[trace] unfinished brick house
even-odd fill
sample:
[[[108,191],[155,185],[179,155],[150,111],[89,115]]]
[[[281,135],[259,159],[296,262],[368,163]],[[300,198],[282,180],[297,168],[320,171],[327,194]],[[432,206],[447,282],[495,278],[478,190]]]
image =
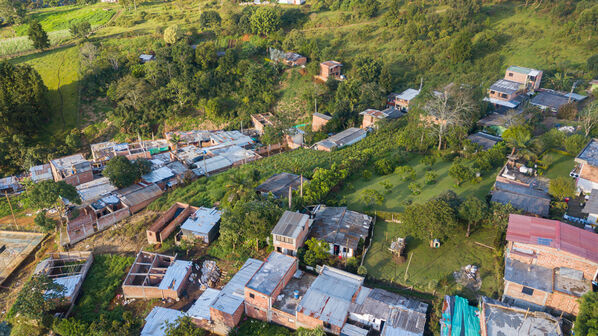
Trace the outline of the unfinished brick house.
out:
[[[50,161],[50,166],[55,182],[63,181],[74,186],[84,183],[89,182],[93,180],[93,173],[91,163],[84,158],[82,154],[76,154],[56,159]]]
[[[50,253],[47,258],[43,260],[36,266],[34,274],[41,274],[45,275],[51,279],[57,284],[61,285],[65,288],[62,294],[63,301],[57,310],[66,310],[67,314],[70,312],[79,293],[83,282],[90,268],[93,261],[93,256],[91,252],[87,251],[74,251],[70,252],[58,252]]]
[[[289,255],[296,256],[298,248],[302,247],[309,231],[310,226],[312,222],[309,215],[296,212],[285,211],[272,231],[273,244],[274,248],[277,252]]]
[[[515,66],[510,66],[505,73],[504,79],[500,79],[490,86],[488,90],[488,97],[484,98],[484,100],[491,103],[498,109],[516,109],[526,98],[524,95],[529,92],[533,92],[539,88],[542,76],[542,71],[533,69]]]
[[[274,117],[271,113],[267,113],[255,114],[251,115],[251,117],[254,127],[259,134],[264,134],[265,127],[274,126]]]
[[[579,309],[578,298],[592,289],[592,281],[598,280],[598,234],[593,233],[559,221],[512,214],[509,218],[506,238],[507,242],[505,257],[506,261],[504,278],[505,282],[503,300],[517,305],[530,307],[537,310],[548,310],[576,315]]]
[[[506,71],[504,79],[522,84],[524,85],[526,91],[534,91],[539,89],[543,73],[541,70],[538,70],[524,67],[516,66],[510,66]]]
[[[176,202],[149,227],[146,231],[147,238],[149,244],[155,244],[160,243],[170,236],[170,234],[188,218],[190,213],[191,213],[198,209],[197,207],[192,207],[188,204]]]
[[[332,118],[333,117],[324,114],[318,113],[317,112],[313,114],[312,119],[312,130],[313,132],[317,132],[321,130]]]
[[[390,120],[399,118],[405,114],[394,107],[390,107],[382,111],[375,109],[368,109],[360,113],[363,117],[361,129],[371,128],[377,128],[376,123],[383,120]]]
[[[330,60],[320,63],[320,73],[317,77],[321,80],[325,82],[330,78],[337,80],[343,80],[344,76],[341,73],[342,63],[335,61]]]
[[[294,257],[283,254],[273,251],[246,285],[244,290],[245,308],[245,313],[250,317],[269,322],[275,322],[293,328],[295,327],[294,316],[290,317],[285,313],[273,308],[273,304],[277,299],[283,289],[297,271],[298,267],[298,260]]]
[[[421,84],[419,90],[415,89],[409,88],[404,91],[400,93],[392,93],[388,95],[387,100],[387,105],[406,112],[409,108],[410,103],[418,96],[421,91]]]
[[[137,256],[126,277],[122,285],[123,295],[128,298],[155,299],[172,299],[179,300],[183,291],[187,285],[188,279],[192,271],[192,262],[178,260],[173,256],[168,256],[150,252],[140,251]]]

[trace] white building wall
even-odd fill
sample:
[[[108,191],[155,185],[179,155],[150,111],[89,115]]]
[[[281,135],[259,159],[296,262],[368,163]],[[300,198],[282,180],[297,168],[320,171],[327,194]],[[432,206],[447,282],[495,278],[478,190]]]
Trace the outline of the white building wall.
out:
[[[593,188],[594,189],[598,189],[598,183],[579,177],[577,180],[577,186],[578,190],[579,190],[586,194],[590,194]]]

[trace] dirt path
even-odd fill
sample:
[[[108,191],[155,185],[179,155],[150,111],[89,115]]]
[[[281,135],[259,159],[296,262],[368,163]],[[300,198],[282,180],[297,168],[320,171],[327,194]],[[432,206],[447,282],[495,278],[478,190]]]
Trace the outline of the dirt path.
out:
[[[332,26],[320,27],[310,28],[299,30],[302,32],[314,31],[321,30],[330,30],[334,29],[347,28],[371,24],[377,22],[374,20],[370,21],[363,22],[350,24],[346,25],[336,26]]]

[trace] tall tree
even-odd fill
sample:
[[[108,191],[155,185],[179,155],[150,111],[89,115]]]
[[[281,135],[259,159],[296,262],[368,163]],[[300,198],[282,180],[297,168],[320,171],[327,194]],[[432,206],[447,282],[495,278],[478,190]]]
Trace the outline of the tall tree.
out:
[[[48,91],[39,74],[30,65],[16,65],[6,62],[0,62],[0,109],[0,137],[9,137],[16,135],[29,137],[38,133],[43,127],[49,116],[49,110],[46,96]]]
[[[138,181],[142,175],[149,173],[151,170],[151,163],[144,159],[138,159],[134,162],[131,162],[126,156],[115,156],[107,163],[103,173],[104,176],[108,177],[111,183],[118,188],[124,188]]]
[[[261,6],[252,14],[251,19],[251,29],[254,34],[264,35],[268,35],[279,30],[281,25],[281,16],[278,9],[274,7],[265,6]]]
[[[70,26],[69,30],[72,36],[79,38],[86,38],[87,36],[91,31],[91,24],[87,21],[83,21],[78,23],[74,23]]]
[[[206,334],[206,331],[198,327],[194,324],[189,316],[184,316],[171,323],[167,323],[165,327],[165,336],[202,336]]]
[[[409,231],[414,236],[421,239],[426,239],[445,238],[447,235],[456,225],[455,211],[445,200],[439,199],[434,199],[424,203],[416,203],[409,205],[401,215],[401,222]]]
[[[34,47],[37,49],[42,50],[46,48],[50,45],[47,33],[46,33],[39,22],[34,20],[35,21],[30,22],[28,30],[28,35],[29,39],[33,42]]]
[[[425,114],[423,118],[426,127],[432,130],[438,140],[438,150],[441,150],[444,144],[444,139],[451,128],[461,126],[468,127],[474,122],[476,106],[470,93],[468,90],[457,88],[452,88],[440,94],[432,94],[426,103],[423,107]]]
[[[47,180],[32,185],[27,191],[26,194],[28,200],[31,206],[36,209],[44,209],[53,208],[59,206],[61,197],[69,200],[69,202],[80,204],[80,198],[74,186],[68,184],[63,181],[55,182],[51,180]]]
[[[575,183],[573,179],[569,177],[561,176],[550,180],[549,187],[549,192],[553,197],[559,201],[567,197],[572,197],[575,193]]]
[[[215,28],[219,26],[221,22],[221,18],[218,12],[213,10],[206,10],[208,11],[204,11],[200,14],[200,18],[199,22],[201,27],[204,28],[209,28],[211,29]]]
[[[531,133],[528,127],[524,125],[516,125],[504,131],[502,137],[512,149],[511,155],[514,155],[517,150],[521,150],[526,149],[531,139]]]
[[[598,104],[595,100],[586,106],[578,115],[578,119],[583,131],[586,138],[588,137],[592,131],[598,124]]]
[[[459,217],[467,223],[467,228],[466,237],[470,237],[471,229],[472,225],[475,226],[479,224],[485,217],[487,213],[488,209],[486,202],[483,201],[476,197],[472,196],[463,202],[459,207],[458,211]]]
[[[21,23],[24,18],[26,14],[26,2],[17,0],[0,0],[0,18],[3,18],[6,23],[10,24],[17,23]]]

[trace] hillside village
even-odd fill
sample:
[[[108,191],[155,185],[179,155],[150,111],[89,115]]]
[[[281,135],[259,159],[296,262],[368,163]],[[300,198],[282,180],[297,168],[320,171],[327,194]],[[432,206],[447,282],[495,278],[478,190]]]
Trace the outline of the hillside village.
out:
[[[598,6],[586,1],[558,4],[464,1],[442,1],[438,4],[367,0],[360,4],[348,1],[161,2],[102,1],[98,2],[8,4],[0,9],[0,112],[4,125],[0,130],[0,192],[4,198],[0,204],[0,335],[134,335],[151,336],[242,335],[347,336],[440,335],[444,336],[595,335],[598,321],[598,37],[594,25]],[[528,37],[525,28],[501,36],[491,24],[519,16],[537,21],[557,18],[582,32],[571,33],[571,52],[553,48],[550,62],[538,56],[547,49],[532,49],[532,57],[523,57],[520,48],[504,49],[510,38]],[[71,89],[53,69],[67,69],[76,63],[78,80]],[[52,29],[66,19],[68,29]],[[26,35],[31,45],[18,45]],[[77,55],[68,62],[66,52]]]

